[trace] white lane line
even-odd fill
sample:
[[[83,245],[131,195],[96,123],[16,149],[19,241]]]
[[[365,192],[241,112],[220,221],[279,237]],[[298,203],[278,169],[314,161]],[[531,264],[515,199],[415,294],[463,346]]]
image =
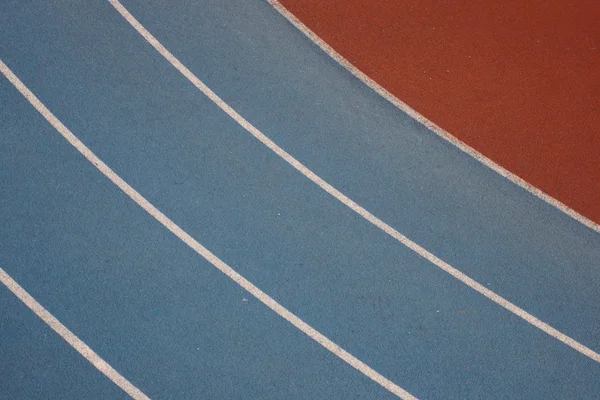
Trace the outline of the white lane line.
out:
[[[139,400],[149,400],[148,396],[122,376],[87,345],[66,327],[39,303],[8,274],[0,267],[0,281],[17,297],[60,336],[95,367],[114,383],[134,399]]]
[[[237,272],[202,245],[160,211],[120,177],[100,159],[63,124],[51,112],[0,59],[0,71],[56,130],[90,162],[135,202],[170,231],[214,266],[287,321],[341,359],[392,393],[403,399],[410,400],[417,399],[415,397],[349,353],[284,307]]]
[[[251,134],[310,180],[361,216],[418,254],[476,291],[548,334],[564,343],[595,361],[600,362],[600,354],[562,333],[474,280],[400,233],[359,205],[321,178],[284,150],[250,123],[225,102],[209,88],[186,67],[131,15],[118,0],[109,0],[116,10],[167,60],[194,85],[234,120]]]
[[[392,94],[357,68],[330,46],[289,11],[278,0],[267,0],[277,11],[313,42],[332,58],[365,84],[396,107],[404,112],[441,137],[494,171],[527,191],[542,200],[558,209],[589,228],[600,233],[600,224],[596,223],[529,183],[513,173],[507,170],[457,138],[425,117]]]

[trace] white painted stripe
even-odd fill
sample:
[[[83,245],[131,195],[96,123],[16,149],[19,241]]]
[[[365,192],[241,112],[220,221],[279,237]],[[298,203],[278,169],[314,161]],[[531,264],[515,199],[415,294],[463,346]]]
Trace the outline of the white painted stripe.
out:
[[[441,137],[494,171],[540,199],[551,205],[593,230],[600,233],[600,225],[580,214],[576,211],[532,185],[513,173],[507,170],[457,138],[422,115],[388,91],[354,66],[346,59],[338,53],[315,33],[306,26],[277,0],[267,0],[276,10],[327,54],[357,78],[385,99]]]
[[[108,0],[115,8],[152,46],[195,86],[200,90],[233,119],[251,134],[310,180],[361,216],[421,256],[473,289],[548,334],[594,360],[600,363],[600,355],[587,347],[550,326],[474,280],[409,239],[356,203],[317,175],[275,143],[245,119],[219,97],[188,69],[136,20],[124,7],[118,0]]]
[[[17,297],[70,345],[102,373],[134,399],[139,400],[149,400],[149,397],[145,395],[142,391],[132,384],[105,361],[86,344],[66,327],[39,303],[8,274],[0,267],[0,281]]]
[[[411,400],[416,398],[402,388],[380,374],[345,350],[288,310],[233,269],[184,231],[127,183],[100,159],[46,108],[44,104],[29,90],[9,68],[0,59],[0,70],[4,75],[56,130],[88,160],[126,194],[140,206],[170,231],[218,269],[287,321],[341,359],[392,393],[403,399]]]

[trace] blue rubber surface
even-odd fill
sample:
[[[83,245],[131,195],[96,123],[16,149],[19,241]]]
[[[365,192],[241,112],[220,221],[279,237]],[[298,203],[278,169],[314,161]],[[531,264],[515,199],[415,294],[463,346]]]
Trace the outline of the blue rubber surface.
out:
[[[240,127],[175,70],[106,2],[81,3],[69,0],[36,4],[12,1],[0,5],[0,57],[60,120],[118,174],[193,237],[276,300],[371,367],[419,398],[599,398],[600,366],[473,291],[385,234],[310,182]],[[596,351],[600,348],[600,236],[487,169],[388,104],[326,56],[264,1],[182,1],[166,3],[156,0],[123,2],[138,20],[215,92],[274,141],[352,199],[441,258],[544,321]],[[4,77],[0,81],[0,266],[120,373],[152,398],[392,398],[391,394],[331,354],[260,303],[171,234],[104,177],[51,127]],[[58,337],[41,339],[55,334],[3,289],[0,335],[0,372],[6,365],[14,376],[29,367],[28,384],[19,386],[10,375],[0,374],[0,391],[12,398],[32,398],[22,387],[62,398],[115,398],[123,394]]]

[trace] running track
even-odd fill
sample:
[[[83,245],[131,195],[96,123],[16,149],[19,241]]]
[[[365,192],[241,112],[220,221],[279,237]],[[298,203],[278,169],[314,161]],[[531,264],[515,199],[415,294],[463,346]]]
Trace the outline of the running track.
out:
[[[394,107],[332,60],[265,1],[176,3],[126,1],[124,5],[175,57],[235,111],[210,99],[151,46],[109,2],[24,4],[16,1],[3,4],[0,16],[0,57],[4,64],[0,88],[2,146],[0,150],[0,264],[4,283],[15,281],[114,370],[102,374],[4,287],[0,292],[3,304],[0,329],[0,386],[8,398],[116,398],[128,396],[106,376],[154,398],[393,398],[395,387],[421,398],[597,398],[600,392],[598,353],[600,346],[600,239],[597,233],[489,169]],[[445,262],[488,290],[526,311],[525,319],[498,304],[439,267]],[[526,316],[534,316],[557,331],[536,327]],[[285,152],[267,148],[269,138]],[[324,337],[346,350],[346,354],[324,341]]]

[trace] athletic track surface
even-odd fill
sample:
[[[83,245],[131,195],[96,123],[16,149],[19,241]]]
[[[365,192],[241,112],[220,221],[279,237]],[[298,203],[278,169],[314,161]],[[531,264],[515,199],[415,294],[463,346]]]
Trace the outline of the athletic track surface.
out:
[[[400,6],[386,2],[336,7],[334,2],[283,2],[256,0],[162,2],[157,0],[27,2],[12,0],[0,4],[0,352],[0,399],[152,398],[209,399],[551,398],[596,399],[600,396],[600,236],[598,226],[598,67],[593,7],[522,8],[456,9],[425,2]],[[527,28],[540,38],[540,53],[514,51]],[[573,32],[561,46],[571,45],[572,57],[557,57],[550,32]],[[487,47],[501,43],[502,56]],[[542,65],[545,76],[530,75]],[[537,57],[554,61],[535,65]],[[460,59],[470,53],[474,64]]]
[[[596,223],[600,222],[600,11],[596,0],[563,1],[523,1],[449,2],[424,0],[340,1],[282,0],[283,5],[351,63],[402,101],[452,135],[524,180]]]

